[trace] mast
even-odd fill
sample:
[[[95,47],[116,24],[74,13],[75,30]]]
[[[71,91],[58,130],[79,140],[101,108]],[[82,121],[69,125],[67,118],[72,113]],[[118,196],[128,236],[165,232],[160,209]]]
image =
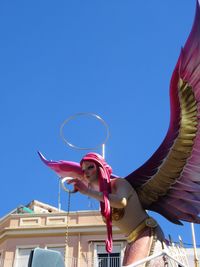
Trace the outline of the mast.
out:
[[[199,267],[199,261],[197,253],[196,243],[195,232],[194,227],[194,223],[191,223],[192,238],[193,242],[194,256],[194,265],[195,267]]]

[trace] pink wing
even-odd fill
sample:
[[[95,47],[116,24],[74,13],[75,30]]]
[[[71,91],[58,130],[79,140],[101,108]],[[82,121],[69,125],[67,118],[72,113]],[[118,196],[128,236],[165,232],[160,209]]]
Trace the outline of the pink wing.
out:
[[[38,153],[42,161],[50,168],[54,171],[56,172],[59,177],[66,177],[81,178],[83,177],[83,173],[81,167],[79,163],[68,161],[48,161],[39,151]]]
[[[196,10],[196,14],[192,30],[184,47],[181,51],[178,61],[172,76],[170,86],[170,93],[171,115],[169,128],[166,136],[163,142],[157,150],[145,164],[129,175],[125,177],[137,191],[140,199],[144,207],[157,212],[161,214],[174,223],[181,224],[179,220],[183,220],[191,222],[200,223],[200,217],[198,217],[200,210],[200,117],[200,5],[197,0]]]
[[[45,164],[46,165],[54,171],[58,176],[62,178],[63,177],[82,178],[83,178],[83,172],[79,163],[74,162],[70,161],[66,161],[62,160],[58,161],[47,160],[42,154],[43,153],[39,152],[38,153],[41,159]],[[111,179],[114,178],[118,177],[117,175],[113,174],[111,174]]]

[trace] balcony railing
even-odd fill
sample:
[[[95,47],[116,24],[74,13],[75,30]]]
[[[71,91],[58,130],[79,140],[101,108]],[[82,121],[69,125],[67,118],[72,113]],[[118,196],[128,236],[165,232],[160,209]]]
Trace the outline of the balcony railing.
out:
[[[129,267],[138,267],[145,263],[146,262],[150,262],[154,260],[159,257],[165,257],[169,263],[168,267],[190,267],[195,266],[191,263],[188,263],[186,255],[183,251],[176,251],[178,250],[171,251],[167,250],[163,250],[158,253],[148,257],[133,264],[128,266]],[[107,256],[109,257],[101,257],[88,259],[84,258],[68,258],[67,262],[66,267],[121,267],[122,265],[122,259],[119,257],[111,257]],[[0,263],[0,267],[28,267],[28,257],[23,259],[17,259],[16,257],[15,261],[7,259],[1,259]]]

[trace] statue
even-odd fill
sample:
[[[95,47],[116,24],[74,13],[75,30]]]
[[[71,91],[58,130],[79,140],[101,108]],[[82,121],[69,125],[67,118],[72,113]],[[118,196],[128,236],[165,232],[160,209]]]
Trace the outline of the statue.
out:
[[[155,251],[165,247],[165,241],[163,233],[156,221],[148,216],[146,209],[157,212],[175,224],[182,224],[181,221],[200,223],[200,120],[200,4],[197,0],[195,20],[191,32],[185,45],[182,49],[172,76],[170,86],[171,115],[169,129],[161,145],[145,164],[124,178],[120,178],[112,174],[112,169],[101,156],[95,153],[89,153],[78,163],[66,161],[48,161],[39,153],[42,160],[61,177],[69,176],[74,178],[68,182],[73,184],[75,189],[81,193],[96,199],[100,202],[101,209],[101,213],[106,223],[108,237],[106,243],[106,248],[108,252],[112,252],[112,223],[120,228],[127,239],[127,245],[123,262],[123,266],[128,266],[137,261],[150,255]],[[164,257],[156,261],[147,266],[164,266],[165,262]]]

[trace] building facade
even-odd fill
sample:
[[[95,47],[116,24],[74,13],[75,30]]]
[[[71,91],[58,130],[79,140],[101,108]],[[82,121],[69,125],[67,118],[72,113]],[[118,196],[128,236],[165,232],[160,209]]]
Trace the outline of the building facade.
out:
[[[99,211],[79,211],[67,213],[49,205],[34,200],[25,207],[21,206],[12,211],[4,217],[0,219],[0,267],[27,267],[30,253],[35,247],[59,251],[62,255],[67,267],[118,267],[122,266],[122,262],[126,241],[124,237],[117,228],[113,227],[113,251],[109,255],[105,250],[106,228],[105,224],[102,219]],[[188,262],[186,266],[194,267],[193,253],[192,249],[185,250],[188,255]],[[198,248],[198,255],[200,253]]]
[[[31,250],[37,247],[51,249],[60,251],[68,264],[67,266],[79,267],[90,266],[100,266],[98,262],[104,262],[106,267],[108,258],[112,257],[113,266],[117,267],[121,265],[121,260],[126,243],[125,239],[121,234],[118,229],[114,228],[113,229],[114,242],[113,253],[109,255],[105,250],[106,228],[99,212],[97,211],[82,211],[70,212],[69,215],[62,211],[58,211],[58,209],[37,201],[32,201],[27,207],[20,207],[10,213],[1,219],[0,224],[0,267],[27,267],[29,255]]]

